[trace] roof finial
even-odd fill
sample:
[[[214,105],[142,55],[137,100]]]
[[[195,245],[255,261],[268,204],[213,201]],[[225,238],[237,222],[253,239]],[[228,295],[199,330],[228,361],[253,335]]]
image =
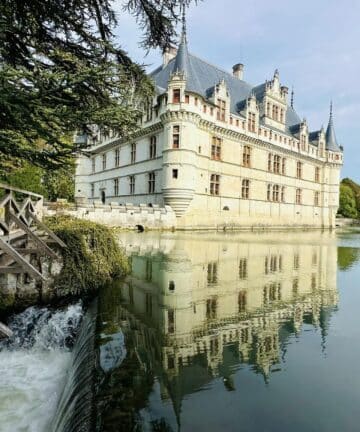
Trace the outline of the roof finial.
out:
[[[185,2],[183,2],[182,7],[182,31],[181,40],[182,42],[186,42],[186,7]]]
[[[294,108],[294,88],[292,85],[291,98],[291,108]]]
[[[333,118],[333,103],[331,99],[330,104],[330,122],[332,122]]]

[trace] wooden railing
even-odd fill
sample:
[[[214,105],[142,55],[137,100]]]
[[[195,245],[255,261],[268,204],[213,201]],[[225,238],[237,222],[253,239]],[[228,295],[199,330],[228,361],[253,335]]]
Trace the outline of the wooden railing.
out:
[[[5,273],[26,273],[32,278],[45,280],[42,273],[29,262],[32,255],[44,255],[56,259],[59,257],[47,244],[56,242],[61,247],[67,247],[42,221],[43,201],[43,196],[0,183],[0,275]]]

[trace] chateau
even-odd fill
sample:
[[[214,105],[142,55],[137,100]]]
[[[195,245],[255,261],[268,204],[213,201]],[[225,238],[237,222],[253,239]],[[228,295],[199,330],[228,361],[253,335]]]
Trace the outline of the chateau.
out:
[[[156,94],[145,108],[140,130],[127,142],[114,135],[106,135],[97,129],[92,136],[77,137],[89,143],[88,155],[78,157],[76,177],[76,198],[90,203],[146,205],[150,207],[170,206],[176,214],[176,228],[181,229],[200,229],[225,227],[242,228],[271,227],[334,227],[339,198],[339,184],[340,170],[343,163],[343,152],[337,141],[334,129],[332,107],[327,130],[310,131],[306,121],[300,118],[294,108],[293,94],[282,84],[277,69],[271,79],[257,86],[250,85],[244,79],[244,66],[236,63],[231,74],[189,53],[184,25],[178,49],[170,48],[163,54],[163,64],[150,74],[156,86]]]

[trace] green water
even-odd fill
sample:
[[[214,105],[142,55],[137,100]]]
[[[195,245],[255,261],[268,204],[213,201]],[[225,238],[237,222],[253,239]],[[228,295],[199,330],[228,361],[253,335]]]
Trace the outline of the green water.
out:
[[[360,349],[360,232],[339,233],[195,234],[124,234],[119,238],[131,257],[132,275],[123,283],[116,283],[102,291],[99,301],[98,330],[99,363],[96,389],[97,431],[293,431],[343,431],[360,431],[360,381],[359,365]]]

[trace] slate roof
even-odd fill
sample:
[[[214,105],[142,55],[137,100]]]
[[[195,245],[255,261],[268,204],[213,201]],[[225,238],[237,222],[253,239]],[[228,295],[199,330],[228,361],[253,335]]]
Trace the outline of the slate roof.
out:
[[[337,140],[333,123],[333,119],[332,106],[331,104],[330,113],[330,117],[329,122],[326,133],[326,149],[334,152],[338,152],[342,151],[342,150],[338,144]]]
[[[224,80],[230,95],[231,104],[230,108],[230,112],[240,116],[245,106],[246,100],[252,93],[259,99],[265,91],[266,83],[254,86],[211,64],[188,52],[186,37],[183,33],[176,57],[171,60],[165,67],[160,66],[149,75],[154,79],[159,94],[165,93],[171,75],[177,72],[183,72],[186,77],[186,90],[198,94],[207,99],[213,94],[215,86],[221,81]],[[292,136],[299,130],[301,122],[300,118],[292,106],[288,105],[286,113],[286,133]],[[329,125],[326,134],[326,148],[333,151],[340,151],[336,138],[331,114]],[[312,142],[315,138],[310,139]]]

